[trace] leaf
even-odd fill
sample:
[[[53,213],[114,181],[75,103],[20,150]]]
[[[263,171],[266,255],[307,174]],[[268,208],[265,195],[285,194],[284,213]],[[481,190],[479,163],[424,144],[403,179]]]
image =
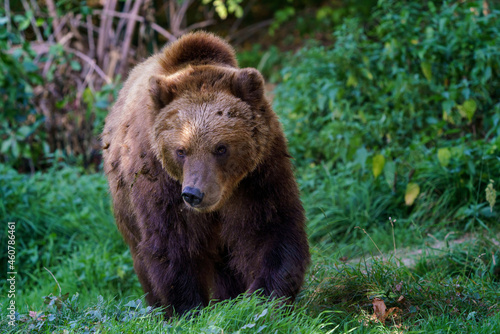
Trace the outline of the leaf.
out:
[[[385,322],[385,317],[386,309],[387,309],[385,304],[383,300],[378,298],[374,298],[373,303],[374,315],[381,323]]]
[[[495,205],[496,201],[496,191],[493,186],[494,181],[492,180],[490,180],[488,185],[485,191],[486,193],[486,199],[489,204],[490,208],[490,212],[493,212],[493,206]]]
[[[240,328],[240,330],[250,328],[256,327],[254,326],[257,324],[253,323],[248,323],[250,324],[245,324],[244,326]]]
[[[30,26],[30,22],[29,18],[26,18],[26,19],[20,22],[18,26],[18,28],[20,31],[24,31],[25,30]]]
[[[25,18],[23,15],[16,14],[18,15],[16,15],[13,17],[13,21],[17,23],[21,22],[26,19]]]
[[[439,162],[440,162],[441,166],[445,167],[448,166],[451,158],[451,153],[449,149],[447,148],[439,148],[437,153]]]
[[[224,20],[226,19],[228,14],[227,9],[223,1],[221,0],[215,0],[213,3],[214,6],[216,11],[221,19]]]
[[[453,117],[448,114],[449,113],[443,110],[442,120],[443,119],[445,121],[450,123],[451,124],[455,124],[455,120],[454,122]]]
[[[374,177],[377,178],[382,172],[384,168],[385,162],[385,158],[382,154],[378,154],[373,157],[373,167],[372,165],[373,173]]]
[[[348,77],[346,85],[348,86],[346,87],[356,87],[358,84],[358,82],[355,76],[351,73]]]
[[[409,206],[413,205],[414,202],[418,196],[420,192],[420,188],[418,184],[414,183],[408,183],[406,188],[405,197],[405,202],[407,206]]]
[[[268,327],[265,325],[263,325],[259,327],[255,333],[259,333],[261,332],[266,328]]]
[[[7,153],[11,146],[11,144],[12,138],[7,138],[9,139],[4,140],[1,146],[0,151],[0,152],[4,153]]]
[[[11,150],[14,158],[18,158],[20,154],[20,150],[18,142],[15,140],[11,140]]]
[[[21,139],[26,139],[31,133],[32,132],[30,127],[25,125],[23,125],[17,130],[18,138]]]
[[[363,67],[362,72],[367,79],[372,80],[373,80],[373,75],[368,69],[364,68]]]
[[[268,309],[267,308],[263,310],[262,313],[261,313],[258,315],[254,316],[254,320],[256,321],[261,318],[265,316],[268,312]]]
[[[385,164],[384,169],[384,175],[387,183],[389,187],[390,187],[393,191],[395,187],[396,173],[396,165],[393,161],[389,161]]]
[[[426,62],[422,62],[421,65],[421,69],[424,75],[428,81],[431,81],[432,77],[432,73],[431,64]]]
[[[477,104],[476,104],[475,100],[468,100],[464,102],[463,107],[466,116],[469,121],[469,123],[472,119],[477,108]]]
[[[97,108],[101,109],[105,109],[109,106],[109,102],[103,99],[101,100],[99,100],[93,105]]]
[[[365,147],[362,147],[358,149],[355,154],[356,155],[356,159],[355,161],[361,165],[362,169],[364,169],[366,164],[366,161],[368,157],[368,152]]]
[[[401,309],[397,307],[393,307],[387,310],[387,308],[383,300],[378,298],[374,298],[373,303],[374,313],[372,317],[374,319],[376,319],[382,323],[386,323],[385,322],[388,316],[392,314],[396,314],[401,312]]]
[[[443,102],[442,101],[442,106],[443,110],[447,112],[448,113],[450,112],[452,108],[455,104],[456,103],[452,100],[447,100]]]
[[[94,100],[94,97],[92,92],[90,88],[88,86],[83,92],[82,97],[83,101],[87,104],[91,104]]]
[[[35,63],[29,60],[24,60],[22,64],[25,71],[29,73],[38,71],[39,68],[38,67]]]
[[[70,63],[71,68],[76,71],[80,71],[81,70],[81,66],[79,62],[74,60],[73,59]]]
[[[135,308],[139,307],[141,303],[141,301],[139,300],[136,301],[133,300],[129,301],[126,305],[125,303],[124,307]]]

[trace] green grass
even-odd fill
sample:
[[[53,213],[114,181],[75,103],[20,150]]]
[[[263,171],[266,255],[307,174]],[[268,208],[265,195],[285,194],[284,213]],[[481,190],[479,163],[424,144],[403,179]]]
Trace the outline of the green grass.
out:
[[[17,296],[18,305],[27,305],[31,307],[40,302],[40,293],[52,292],[55,282],[45,268],[53,272],[56,278],[67,286],[68,292],[96,292],[92,294],[82,293],[83,300],[92,295],[102,294],[106,296],[121,296],[122,291],[141,291],[135,280],[130,255],[114,224],[106,181],[102,174],[85,174],[81,169],[73,167],[55,168],[45,173],[37,173],[32,177],[20,174],[0,164],[0,215],[5,222],[12,221],[16,222],[16,263],[18,274],[17,285],[23,292]],[[0,237],[1,245],[8,245],[4,228]],[[1,252],[2,264],[6,261],[6,252]]]
[[[97,297],[95,302],[87,304],[83,306],[78,302],[78,298],[68,299],[59,312],[55,306],[51,313],[44,313],[45,319],[40,319],[38,315],[33,317],[23,316],[19,327],[6,332],[13,333],[20,331],[43,332],[50,333],[54,330],[66,329],[79,332],[115,332],[138,333],[166,332],[211,333],[231,332],[242,333],[282,333],[286,332],[301,333],[320,333],[323,326],[319,317],[314,319],[306,315],[304,309],[296,309],[292,311],[280,305],[279,301],[273,301],[265,300],[256,296],[241,296],[234,300],[214,304],[197,312],[188,314],[181,317],[175,317],[166,322],[161,311],[144,305],[143,299],[130,300],[126,303],[121,303],[115,300],[105,300],[101,297]]]
[[[423,227],[399,216],[392,231],[390,221],[370,222],[371,214],[389,215],[391,208],[384,208],[383,199],[370,198],[370,183],[349,186],[336,181],[315,189],[306,178],[300,179],[305,206],[311,220],[310,230],[313,260],[302,291],[293,310],[280,307],[276,301],[264,300],[256,296],[242,296],[236,300],[215,304],[192,315],[165,321],[160,311],[146,307],[139,284],[133,270],[130,255],[114,224],[104,175],[87,174],[79,168],[65,167],[32,176],[21,175],[1,165],[1,213],[6,221],[16,221],[17,254],[16,263],[18,269],[16,302],[18,317],[16,328],[8,327],[6,295],[0,298],[2,332],[16,333],[89,332],[123,332],[254,333],[259,331],[263,333],[391,333],[395,332],[428,333],[463,332],[491,333],[500,327],[500,259],[498,227],[473,226],[468,234],[447,223]],[[316,198],[322,191],[332,198],[342,188],[348,199],[337,196],[339,202],[320,216],[315,216]],[[373,319],[373,298],[381,298],[388,308],[397,307],[396,317],[389,316],[383,324]],[[328,229],[329,226],[347,225],[328,234],[330,238],[314,239],[314,228]],[[358,203],[358,213],[355,206],[339,209],[344,200]],[[339,214],[353,215],[338,223],[332,218]],[[6,245],[6,235],[2,233],[2,245]],[[357,221],[364,230],[358,229],[352,221]],[[403,266],[403,259],[412,265]],[[393,254],[395,241],[397,254]]]

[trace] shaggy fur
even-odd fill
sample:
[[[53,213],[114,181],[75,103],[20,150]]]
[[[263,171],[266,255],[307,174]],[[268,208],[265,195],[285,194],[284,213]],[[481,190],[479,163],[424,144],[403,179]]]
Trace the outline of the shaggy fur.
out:
[[[208,303],[210,298],[221,300],[234,297],[241,293],[260,290],[266,295],[294,299],[301,286],[310,257],[304,225],[305,218],[281,126],[264,95],[263,79],[256,69],[238,69],[233,50],[227,43],[211,34],[199,32],[187,35],[136,67],[131,73],[107,119],[103,134],[104,164],[112,196],[117,226],[130,248],[134,261],[134,267],[150,304],[168,306],[166,314],[181,313]],[[181,194],[186,187],[196,188],[204,195],[200,205],[187,205]]]

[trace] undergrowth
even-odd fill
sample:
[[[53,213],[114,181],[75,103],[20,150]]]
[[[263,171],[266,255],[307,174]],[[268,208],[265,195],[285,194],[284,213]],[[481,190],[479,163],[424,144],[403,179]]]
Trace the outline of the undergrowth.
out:
[[[358,242],[345,242],[335,238],[335,247],[312,244],[313,263],[307,275],[305,284],[293,310],[280,309],[276,301],[263,300],[257,296],[249,297],[242,296],[234,301],[214,304],[210,307],[196,312],[196,316],[186,316],[165,321],[161,311],[146,307],[137,278],[133,272],[131,258],[112,221],[107,190],[103,175],[87,175],[80,169],[65,167],[31,177],[19,174],[2,165],[3,182],[2,214],[17,222],[20,279],[17,283],[17,324],[15,328],[7,326],[6,308],[9,300],[3,296],[0,300],[2,316],[0,326],[7,332],[59,332],[66,329],[72,332],[132,332],[249,333],[298,333],[357,332],[430,331],[434,328],[450,328],[455,330],[487,332],[500,324],[500,265],[498,229],[473,228],[473,233],[453,233],[443,237],[439,225],[427,235],[416,229],[412,243],[420,252],[415,253],[404,244],[411,238],[400,225],[400,219],[384,222],[390,231],[394,225],[394,238],[375,226],[364,231],[352,226],[351,233],[359,233]],[[374,315],[373,304],[375,298],[381,299],[389,309],[396,308],[382,324]],[[44,247],[31,249],[30,245],[42,238],[44,229],[54,235]],[[58,191],[47,192],[49,186]],[[50,215],[36,217],[52,211]],[[51,255],[43,258],[44,252]]]

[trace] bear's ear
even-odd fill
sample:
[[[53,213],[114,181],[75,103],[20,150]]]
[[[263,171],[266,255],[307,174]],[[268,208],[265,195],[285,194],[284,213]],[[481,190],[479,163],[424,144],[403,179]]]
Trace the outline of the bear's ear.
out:
[[[264,97],[264,80],[262,76],[259,71],[253,68],[244,68],[235,73],[232,82],[231,89],[233,94],[237,97],[246,102],[251,106],[257,108],[262,101]]]
[[[159,76],[151,76],[149,83],[149,91],[156,110],[160,110],[171,102],[174,98],[176,94],[177,89],[175,84],[170,80],[163,78]]]

